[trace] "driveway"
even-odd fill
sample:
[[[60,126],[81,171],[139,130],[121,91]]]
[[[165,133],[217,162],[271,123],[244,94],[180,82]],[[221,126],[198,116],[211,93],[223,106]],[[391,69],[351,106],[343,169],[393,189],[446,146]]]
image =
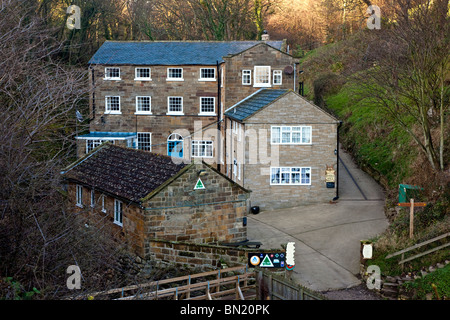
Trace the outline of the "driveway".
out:
[[[271,211],[263,211],[255,215],[248,215],[248,239],[262,242],[262,249],[280,248],[281,245],[291,241],[295,242],[295,268],[292,273],[292,278],[305,286],[317,291],[345,289],[361,284],[357,277],[359,273],[360,241],[371,238],[383,232],[389,225],[384,213],[384,196],[382,188],[369,176],[358,168],[347,153],[342,150],[340,152],[339,183],[339,199],[336,204],[324,203]]]

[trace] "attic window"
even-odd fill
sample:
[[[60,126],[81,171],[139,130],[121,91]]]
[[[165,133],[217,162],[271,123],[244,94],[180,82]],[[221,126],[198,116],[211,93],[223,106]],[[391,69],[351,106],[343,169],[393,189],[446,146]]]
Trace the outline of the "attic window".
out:
[[[269,66],[255,66],[254,69],[254,87],[270,87],[271,85],[271,67]]]

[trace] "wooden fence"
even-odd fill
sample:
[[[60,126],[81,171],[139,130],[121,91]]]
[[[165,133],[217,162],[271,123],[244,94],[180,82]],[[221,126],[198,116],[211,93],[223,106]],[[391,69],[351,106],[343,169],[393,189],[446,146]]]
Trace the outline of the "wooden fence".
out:
[[[450,242],[448,242],[444,244],[421,253],[412,256],[405,259],[405,253],[412,251],[435,242],[443,239],[449,236],[450,236],[450,232],[434,238],[415,245],[399,251],[388,255],[385,259],[389,259],[396,256],[401,255],[401,260],[397,263],[403,266],[401,267],[403,268],[404,263],[426,255],[444,248],[450,246]]]
[[[234,267],[173,278],[156,281],[98,292],[88,295],[94,298],[108,297],[115,300],[135,300],[139,299],[152,300],[164,299],[179,300],[208,300],[225,298],[230,299],[243,300],[255,297],[247,293],[255,288],[254,279],[254,272],[248,272],[246,265]],[[208,280],[204,280],[209,277],[213,277],[216,279]],[[195,281],[196,279],[201,281]]]
[[[256,299],[259,300],[326,300],[326,297],[317,292],[302,286],[280,275],[277,275],[269,271],[260,269],[255,271],[256,281]]]

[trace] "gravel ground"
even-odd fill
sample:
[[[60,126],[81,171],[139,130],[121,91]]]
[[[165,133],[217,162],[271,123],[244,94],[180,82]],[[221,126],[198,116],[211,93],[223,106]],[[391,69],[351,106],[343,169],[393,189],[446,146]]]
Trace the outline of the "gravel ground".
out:
[[[383,300],[377,294],[367,289],[366,284],[360,284],[360,285],[347,289],[337,290],[322,292],[322,294],[330,300]]]

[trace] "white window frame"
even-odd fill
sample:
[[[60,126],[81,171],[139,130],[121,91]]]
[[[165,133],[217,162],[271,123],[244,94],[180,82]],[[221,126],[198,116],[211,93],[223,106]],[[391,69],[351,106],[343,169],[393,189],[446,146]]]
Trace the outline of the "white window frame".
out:
[[[270,181],[270,185],[283,186],[294,186],[311,185],[312,178],[311,175],[311,167],[270,167],[270,175],[269,177]],[[279,170],[279,181],[274,181],[273,176],[274,170]],[[283,183],[283,174],[288,174],[288,183]],[[299,178],[297,183],[293,181],[293,174],[298,174]],[[309,173],[308,181],[303,183],[303,173],[305,176]],[[294,168],[297,171],[293,171]]]
[[[83,208],[83,187],[80,185],[76,185],[76,206]]]
[[[254,66],[253,87],[261,87],[259,88],[266,87],[271,87],[271,67],[269,66]],[[267,73],[267,83],[265,82],[260,82],[260,78],[259,80],[260,74],[259,70],[265,70],[265,73]]]
[[[273,70],[273,85],[282,85],[282,70]],[[278,80],[279,78],[279,82]]]
[[[104,141],[105,140],[97,139],[87,139],[86,142],[86,154],[90,152],[97,147],[101,145]],[[90,144],[92,144],[92,147],[90,147]]]
[[[101,211],[104,213],[106,213],[105,202],[105,196],[103,193],[101,197],[102,201],[102,207]]]
[[[247,70],[242,70],[242,85],[251,85],[252,83],[252,70],[245,69]],[[248,82],[246,79],[247,75],[248,77]]]
[[[95,190],[93,189],[91,189],[90,198],[90,205],[93,209],[95,206]]]
[[[105,114],[121,114],[121,101],[120,96],[105,96]],[[118,100],[119,110],[110,110],[111,106],[108,103],[110,98],[118,98]]]
[[[184,115],[183,108],[184,110],[183,103],[183,97],[177,96],[169,96],[167,99],[167,115]],[[170,108],[170,102],[171,98],[180,98],[181,100],[181,111],[171,111]]]
[[[151,151],[152,147],[152,133],[148,132],[137,132],[137,136],[136,149],[138,149],[146,151]],[[145,142],[149,144],[150,145],[146,146],[146,149],[141,148],[141,145],[139,145],[143,142],[139,142],[139,139],[140,135],[145,135],[148,137],[149,141],[150,142]]]
[[[283,126],[279,125],[281,126],[271,126],[271,139],[270,137],[271,144],[276,145],[311,145],[312,143],[312,127],[310,126]],[[307,142],[303,142],[304,138],[303,136],[304,132],[304,129],[309,129],[309,141]],[[283,142],[283,130],[285,130],[284,134],[285,133],[289,132],[289,141],[287,142]],[[300,142],[293,142],[293,134],[296,133],[300,134],[299,141]],[[275,136],[274,132],[275,128],[279,128],[279,135],[277,141],[275,141]]]
[[[152,101],[151,96],[136,96],[135,101],[136,109],[135,114],[142,115],[151,115],[152,113]],[[149,100],[149,111],[147,111],[139,110],[139,99],[142,98],[148,98]]]
[[[237,174],[237,166],[238,168],[237,164],[237,160],[238,159],[234,158],[233,163],[233,174],[236,180]]]
[[[133,80],[140,81],[152,81],[151,74],[151,68],[149,67],[136,67],[135,70],[135,79]],[[148,69],[149,75],[149,77],[140,77],[138,74],[138,70],[141,69]]]
[[[114,200],[114,224],[115,224],[122,227],[123,225],[123,202],[119,200],[115,199]]]
[[[199,77],[198,81],[216,81],[216,68],[200,68],[199,75]],[[202,77],[203,70],[213,70],[213,77],[208,77],[206,78]]]
[[[119,67],[105,67],[104,80],[121,80],[121,72]],[[110,69],[118,69],[118,75],[120,76],[116,77],[110,77],[108,76],[109,72],[107,71]]]
[[[215,116],[216,114],[215,109],[216,111],[215,105],[216,107],[216,98],[214,97],[200,97],[200,110],[199,115],[211,115]],[[203,103],[203,99],[213,99],[213,111],[211,112],[204,112],[202,109]]]
[[[183,74],[183,68],[178,68],[170,67],[172,68],[167,68],[167,76],[166,80],[169,81],[184,81]],[[170,72],[171,70],[175,70],[177,69],[181,70],[181,77],[170,77]]]
[[[214,154],[214,148],[213,141],[209,140],[192,140],[191,147],[191,156],[194,158],[213,158]],[[195,154],[194,145],[198,146],[196,147],[197,151]],[[207,147],[210,146],[210,148]]]

